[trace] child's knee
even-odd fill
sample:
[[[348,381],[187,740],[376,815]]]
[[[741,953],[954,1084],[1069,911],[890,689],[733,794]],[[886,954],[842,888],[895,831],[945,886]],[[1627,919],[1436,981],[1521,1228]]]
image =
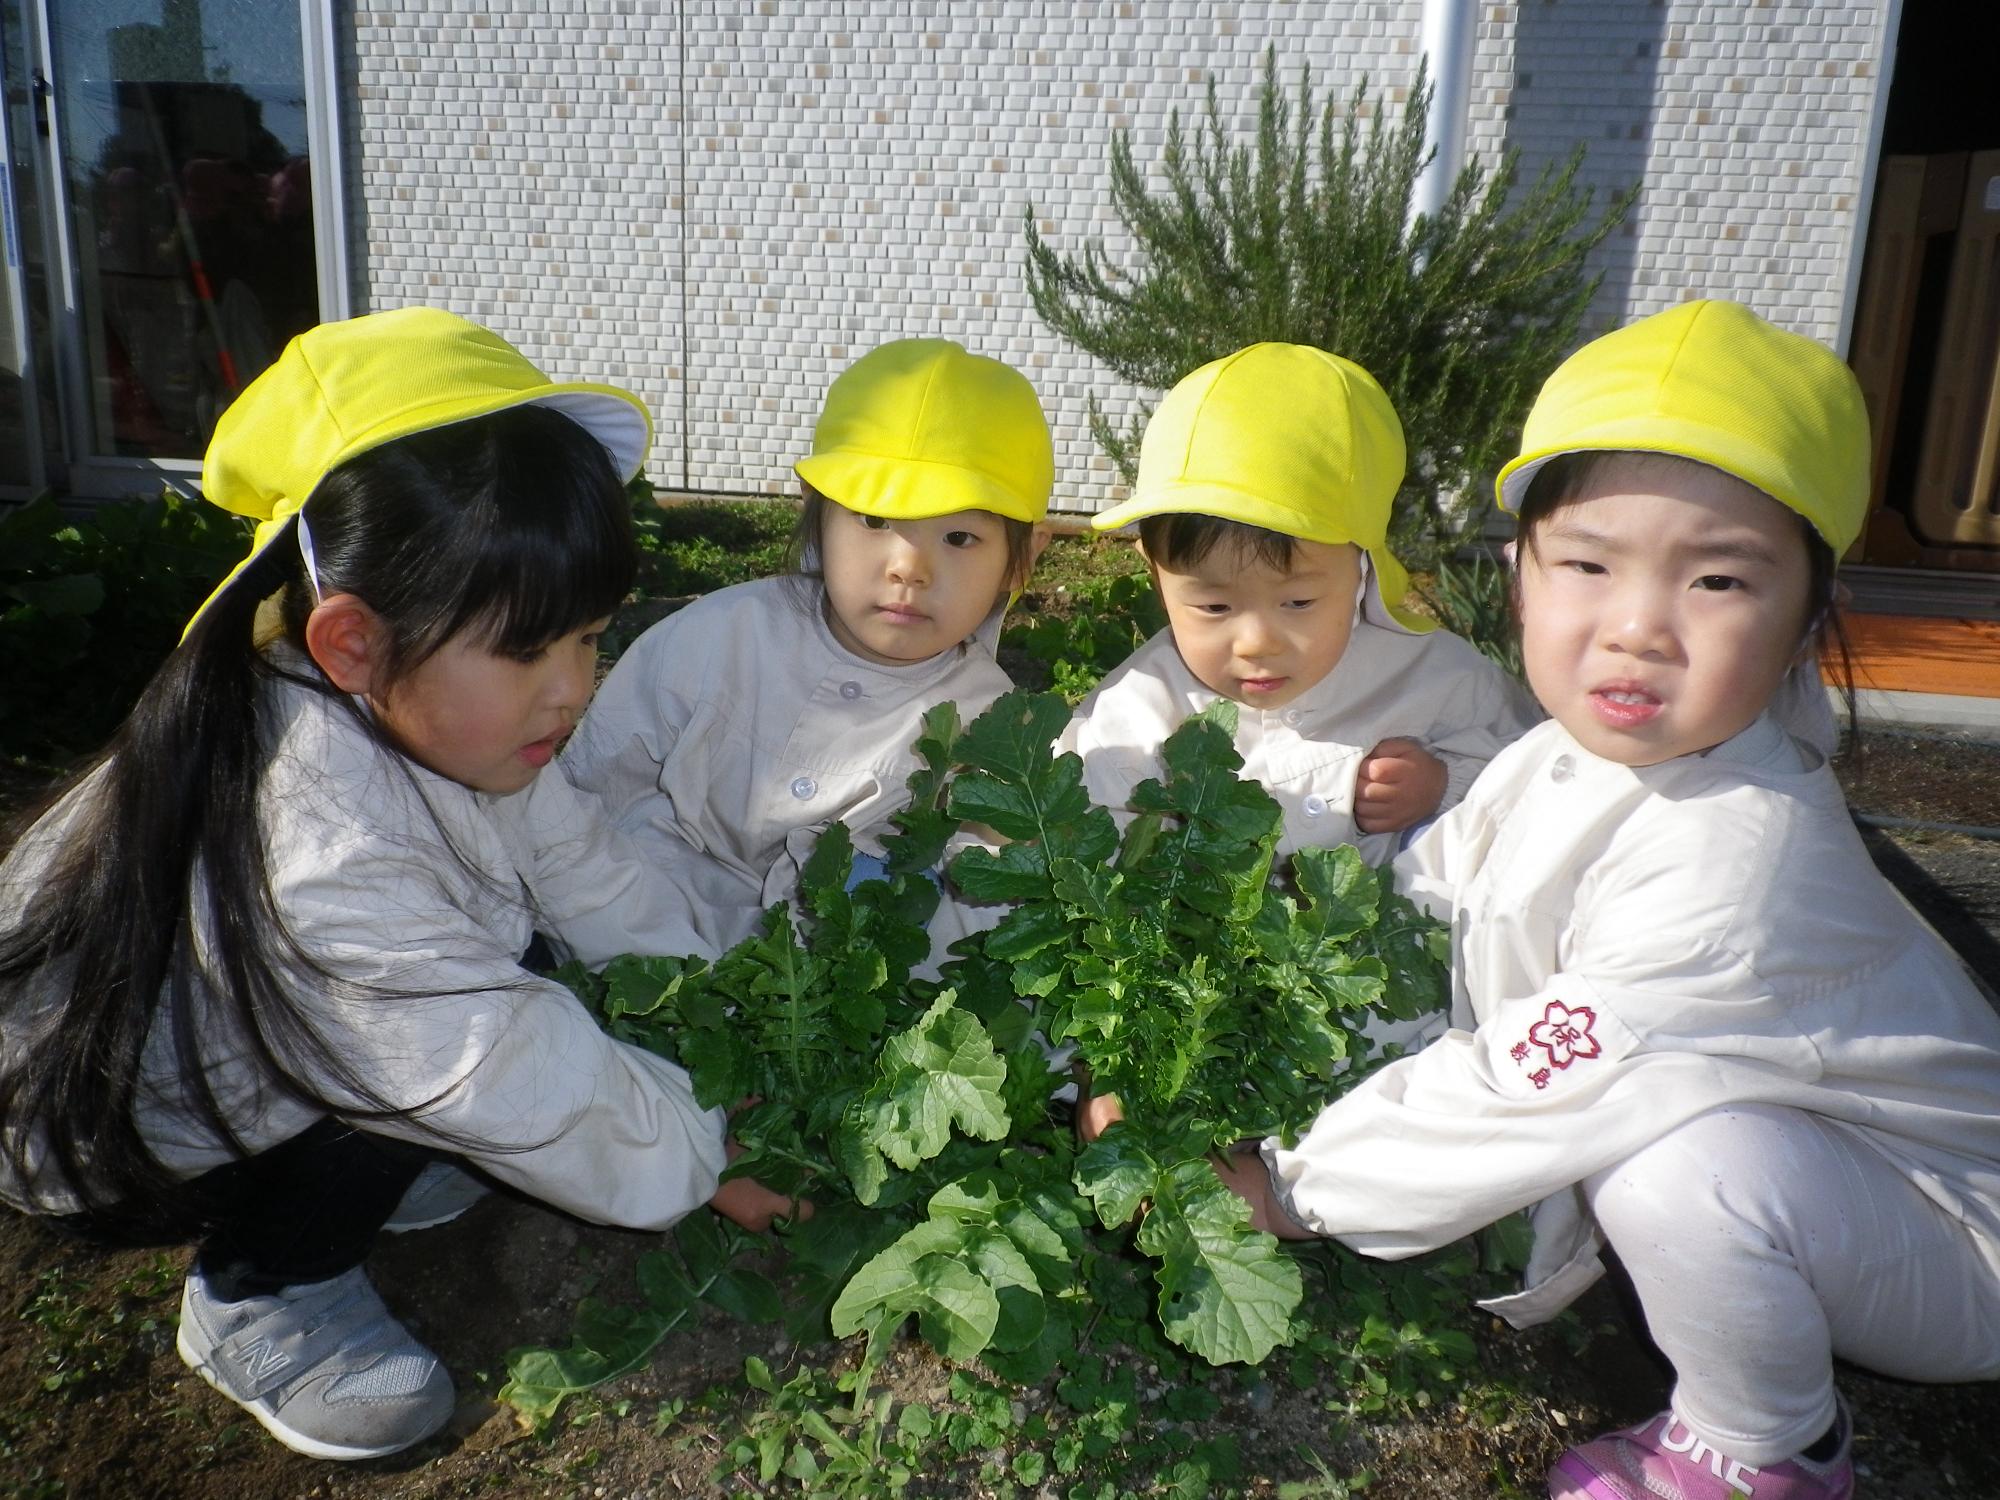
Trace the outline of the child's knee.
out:
[[[1690,1119],[1618,1164],[1587,1178],[1582,1188],[1603,1233],[1624,1260],[1700,1256],[1700,1246],[1746,1231],[1765,1237],[1783,1238],[1790,1215],[1787,1207],[1800,1192],[1810,1192],[1822,1151],[1816,1122],[1804,1112],[1779,1106],[1752,1104],[1718,1108]]]

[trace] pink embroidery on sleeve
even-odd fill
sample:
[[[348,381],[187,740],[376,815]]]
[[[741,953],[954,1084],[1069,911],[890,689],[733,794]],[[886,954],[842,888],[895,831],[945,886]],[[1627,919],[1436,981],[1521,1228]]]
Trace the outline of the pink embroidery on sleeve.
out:
[[[1602,1050],[1592,1031],[1596,1016],[1590,1007],[1571,1008],[1552,1000],[1545,1008],[1544,1017],[1529,1028],[1528,1040],[1545,1051],[1554,1069],[1567,1069],[1575,1060],[1597,1058]]]

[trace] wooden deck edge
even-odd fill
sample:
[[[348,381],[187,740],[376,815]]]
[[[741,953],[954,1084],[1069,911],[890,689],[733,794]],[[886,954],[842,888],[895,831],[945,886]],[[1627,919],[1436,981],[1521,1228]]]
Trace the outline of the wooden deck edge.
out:
[[[2000,698],[2000,621],[1961,618],[1855,613],[1844,618],[1854,684],[1856,688],[1983,698]],[[1827,679],[1834,682],[1835,664],[1828,664]]]

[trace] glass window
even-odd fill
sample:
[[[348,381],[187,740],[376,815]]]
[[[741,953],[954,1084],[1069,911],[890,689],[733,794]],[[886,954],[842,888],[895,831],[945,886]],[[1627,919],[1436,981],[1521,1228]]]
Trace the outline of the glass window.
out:
[[[299,8],[270,0],[58,0],[49,6],[64,191],[74,250],[91,448],[97,455],[197,459],[221,411],[292,337],[320,320]]]

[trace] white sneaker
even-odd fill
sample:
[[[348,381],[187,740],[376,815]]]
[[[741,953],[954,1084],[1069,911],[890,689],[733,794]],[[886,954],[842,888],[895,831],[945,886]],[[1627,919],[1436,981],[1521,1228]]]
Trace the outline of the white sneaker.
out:
[[[389,1233],[406,1233],[437,1226],[456,1219],[492,1190],[485,1182],[450,1163],[440,1161],[427,1164],[411,1185],[383,1227]]]
[[[335,1460],[367,1459],[399,1452],[435,1434],[453,1414],[455,1396],[451,1380],[438,1361],[389,1312],[359,1267],[331,1280],[288,1287],[276,1294],[221,1302],[199,1270],[191,1270],[185,1285],[177,1345],[181,1358],[209,1384],[239,1404],[286,1447],[310,1456]]]

